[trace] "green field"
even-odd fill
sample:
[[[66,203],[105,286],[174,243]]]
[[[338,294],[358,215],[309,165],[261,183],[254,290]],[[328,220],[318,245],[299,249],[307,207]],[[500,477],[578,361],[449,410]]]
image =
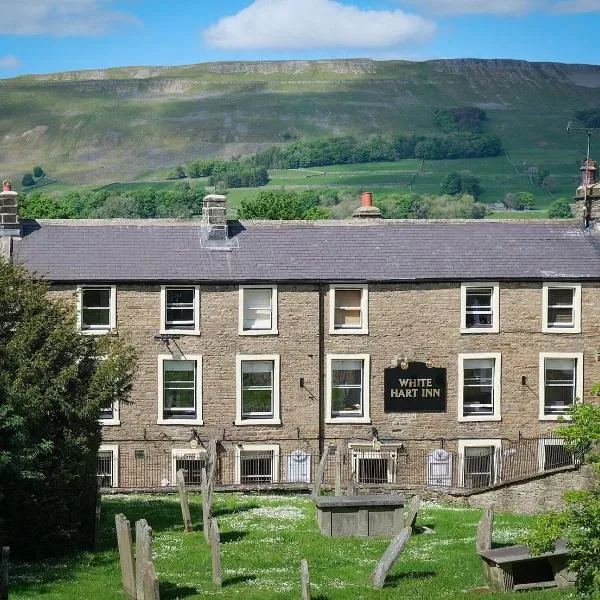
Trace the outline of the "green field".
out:
[[[307,496],[216,495],[213,513],[218,519],[221,532],[221,561],[223,572],[223,589],[216,588],[211,581],[210,550],[203,539],[199,496],[191,494],[191,508],[195,529],[191,534],[183,534],[180,508],[177,496],[107,496],[103,498],[101,549],[70,558],[33,563],[14,562],[11,573],[11,600],[82,600],[122,600],[121,578],[116,547],[114,515],[122,512],[131,522],[144,517],[153,528],[155,565],[160,581],[161,600],[237,597],[246,600],[286,600],[300,597],[299,569],[302,558],[309,562],[312,598],[324,600],[382,600],[414,597],[425,600],[478,598],[484,583],[482,563],[475,551],[475,530],[482,511],[432,503],[422,505],[417,523],[433,529],[433,534],[415,533],[389,575],[385,588],[379,591],[369,586],[368,578],[390,540],[379,538],[333,538],[321,536],[317,528],[314,504]],[[531,518],[500,514],[495,515],[494,546],[514,544],[531,523]],[[572,597],[570,592],[552,591],[520,592],[522,600],[544,600]],[[484,597],[493,600],[507,598],[506,594],[488,593]]]

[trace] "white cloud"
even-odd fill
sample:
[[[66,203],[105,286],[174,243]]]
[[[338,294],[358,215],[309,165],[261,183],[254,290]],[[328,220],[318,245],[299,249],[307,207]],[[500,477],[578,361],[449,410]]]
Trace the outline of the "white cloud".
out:
[[[484,14],[491,14],[503,16],[521,16],[536,11],[550,13],[583,13],[600,11],[600,0],[475,0],[404,0],[405,3],[413,4],[427,12],[439,15]]]
[[[0,69],[8,70],[17,68],[21,65],[21,61],[16,57],[12,55],[6,55],[1,57],[0,58]]]
[[[332,48],[388,48],[411,43],[424,41],[430,38],[436,30],[436,25],[430,20],[398,10],[386,11],[362,10],[357,7],[332,0],[254,0],[250,5],[233,15],[224,17],[202,32],[205,43],[212,47],[230,50],[284,49],[289,50]]]
[[[0,28],[0,35],[50,35],[59,37],[74,36],[78,37],[100,35],[107,33],[116,26],[124,24],[139,24],[139,19],[128,13],[108,8],[109,0],[0,0],[0,13],[2,17],[2,24]]]

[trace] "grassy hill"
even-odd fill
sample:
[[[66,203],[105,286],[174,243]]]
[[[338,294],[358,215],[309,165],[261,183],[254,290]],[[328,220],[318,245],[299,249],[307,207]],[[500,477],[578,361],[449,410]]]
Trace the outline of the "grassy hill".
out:
[[[145,180],[168,167],[200,157],[228,157],[251,152],[286,140],[350,134],[359,137],[379,133],[437,134],[431,117],[433,108],[474,105],[487,110],[487,132],[500,136],[509,158],[454,161],[426,161],[414,187],[417,192],[437,191],[442,176],[450,170],[467,169],[482,177],[488,202],[496,200],[519,183],[526,187],[528,167],[546,168],[557,177],[557,193],[572,193],[585,147],[583,134],[566,134],[566,125],[577,109],[600,107],[600,66],[555,64],[502,60],[443,60],[415,62],[356,60],[209,63],[177,67],[138,67],[63,73],[0,80],[0,175],[19,181],[23,173],[39,163],[62,184],[104,184]],[[309,178],[275,171],[272,185],[312,185],[403,185],[419,167],[408,163],[394,167],[359,165],[344,169],[322,168],[328,174]]]

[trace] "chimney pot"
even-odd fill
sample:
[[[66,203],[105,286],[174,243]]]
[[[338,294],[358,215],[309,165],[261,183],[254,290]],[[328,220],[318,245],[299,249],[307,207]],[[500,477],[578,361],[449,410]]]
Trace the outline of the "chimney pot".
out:
[[[364,207],[371,207],[372,205],[372,193],[367,191],[361,193],[361,205]]]
[[[10,191],[12,191],[12,184],[10,180],[4,180],[2,186],[3,184],[3,192]]]

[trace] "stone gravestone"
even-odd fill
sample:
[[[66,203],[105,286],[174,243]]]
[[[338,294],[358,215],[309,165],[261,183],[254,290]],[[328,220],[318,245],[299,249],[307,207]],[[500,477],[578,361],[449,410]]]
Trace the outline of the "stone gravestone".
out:
[[[217,520],[216,518],[211,518],[210,525],[211,543],[210,541],[212,557],[212,577],[213,583],[219,587],[222,587],[222,574],[220,556],[220,533]]]
[[[354,471],[352,471],[346,492],[347,497],[348,496],[353,496],[357,495],[357,488],[356,475]]]
[[[0,600],[8,600],[9,588],[9,570],[10,548],[6,546],[2,547],[2,551],[0,563]]]
[[[326,446],[320,461],[315,480],[312,492],[312,496],[319,496],[327,464],[329,453],[329,446]]]
[[[188,499],[185,483],[185,478],[183,470],[179,469],[176,474],[176,481],[178,488],[185,533],[189,533],[193,531]]]
[[[301,564],[301,600],[311,600],[310,585],[309,571],[308,562],[304,559],[302,559]]]
[[[217,452],[217,441],[213,439],[209,442],[208,460],[209,460],[207,476],[208,490],[208,502],[210,507],[212,508],[214,491],[216,476],[217,461],[218,457]]]
[[[335,495],[340,497],[341,493],[341,455],[338,447],[335,452],[335,457],[334,461],[335,469]]]
[[[413,496],[409,502],[408,510],[406,515],[405,526],[411,528],[411,531],[415,531],[416,522],[420,505],[420,500],[419,496]]]
[[[116,530],[122,575],[123,587],[126,596],[132,600],[136,600],[136,585],[134,569],[134,562],[130,523],[123,514],[117,514],[115,517]]]
[[[389,572],[393,567],[404,548],[410,538],[412,532],[410,527],[405,527],[400,534],[393,539],[376,566],[375,570],[370,577],[373,586],[381,589],[384,585]]]
[[[153,564],[151,561],[146,568],[143,579],[143,588],[144,600],[160,600],[159,587],[159,581]]]
[[[482,517],[477,526],[476,549],[478,553],[483,551],[490,550],[492,547],[493,523],[494,519],[494,511],[493,507],[489,507],[484,510]]]
[[[201,476],[202,511],[203,517],[203,533],[206,542],[210,544],[210,524],[212,507],[210,503],[211,499],[207,480],[206,469],[202,467]]]
[[[144,578],[147,567],[152,564],[152,552],[151,548],[152,540],[152,529],[148,524],[146,520],[143,519],[136,522],[135,526],[136,538],[136,584],[137,600],[146,600],[144,594]]]

